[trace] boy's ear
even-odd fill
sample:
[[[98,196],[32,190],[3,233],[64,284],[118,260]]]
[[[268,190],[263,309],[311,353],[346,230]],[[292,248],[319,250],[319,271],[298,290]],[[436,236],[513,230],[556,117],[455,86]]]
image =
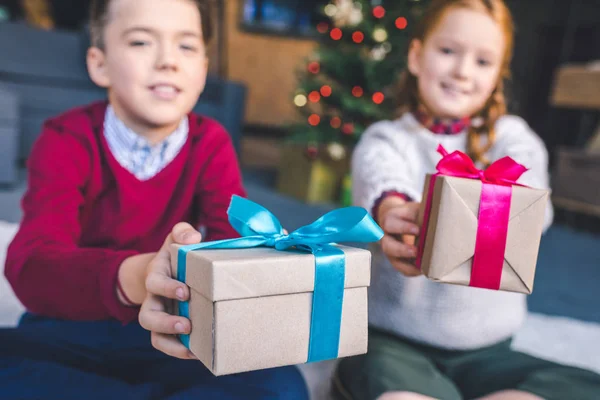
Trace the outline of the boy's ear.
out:
[[[92,81],[97,85],[104,88],[108,88],[110,85],[110,78],[106,66],[106,62],[105,55],[103,51],[97,47],[90,47],[87,52],[86,60],[87,64],[88,72]]]
[[[418,76],[420,71],[420,59],[422,47],[422,42],[417,39],[413,39],[410,44],[408,55],[408,69],[413,76]]]

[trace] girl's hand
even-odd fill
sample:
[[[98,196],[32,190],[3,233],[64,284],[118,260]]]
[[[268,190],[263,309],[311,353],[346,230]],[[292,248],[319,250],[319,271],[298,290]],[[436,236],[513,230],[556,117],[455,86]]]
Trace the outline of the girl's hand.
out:
[[[415,245],[415,237],[419,232],[419,228],[416,222],[420,204],[415,202],[405,202],[404,200],[394,197],[384,199],[379,209],[378,216],[378,220],[385,234],[381,243],[383,252],[388,258],[393,266],[400,272],[406,276],[417,276],[422,274],[421,270],[413,264],[417,254],[417,248]]]
[[[197,359],[194,355],[183,345],[175,335],[183,333],[188,334],[192,328],[189,319],[183,317],[172,315],[167,312],[169,304],[174,300],[187,300],[189,296],[189,290],[188,286],[172,278],[170,256],[170,245],[176,243],[185,245],[201,242],[201,234],[190,225],[186,223],[178,223],[165,240],[164,244],[148,266],[148,272],[145,284],[146,284],[147,295],[141,306],[139,317],[140,325],[151,332],[151,340],[153,347],[171,356],[183,359]]]

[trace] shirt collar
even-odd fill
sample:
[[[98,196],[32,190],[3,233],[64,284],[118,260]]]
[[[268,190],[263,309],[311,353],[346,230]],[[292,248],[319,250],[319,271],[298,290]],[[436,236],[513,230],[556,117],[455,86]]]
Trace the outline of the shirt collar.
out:
[[[189,127],[187,116],[182,119],[176,130],[160,142],[153,145],[145,138],[126,126],[124,122],[119,119],[111,105],[108,105],[106,113],[106,123],[112,128],[111,133],[125,151],[134,152],[144,148],[152,150],[162,149],[164,151],[169,145],[183,141],[188,134]]]
[[[413,114],[418,121],[426,128],[430,131],[435,134],[452,135],[461,133],[471,125],[471,120],[469,117],[459,118],[440,118],[432,116],[424,106],[421,103],[413,113]]]

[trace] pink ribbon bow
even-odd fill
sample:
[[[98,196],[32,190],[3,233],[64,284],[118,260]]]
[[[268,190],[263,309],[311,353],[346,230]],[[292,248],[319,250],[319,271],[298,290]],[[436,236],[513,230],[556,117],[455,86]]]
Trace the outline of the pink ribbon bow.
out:
[[[498,290],[500,286],[505,253],[512,192],[512,185],[520,185],[516,182],[528,169],[509,157],[504,157],[494,162],[486,170],[479,170],[472,161],[465,153],[458,151],[449,154],[440,144],[437,150],[442,156],[436,167],[437,173],[431,177],[427,199],[426,200],[422,230],[420,237],[416,266],[421,267],[424,246],[430,214],[432,198],[436,177],[440,175],[482,180],[482,189],[479,208],[476,240],[470,280],[470,286]]]

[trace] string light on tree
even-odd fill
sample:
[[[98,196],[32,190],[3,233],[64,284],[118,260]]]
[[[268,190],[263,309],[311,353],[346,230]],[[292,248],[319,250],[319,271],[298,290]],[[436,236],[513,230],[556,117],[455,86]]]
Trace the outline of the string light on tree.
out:
[[[353,133],[354,131],[354,125],[351,123],[345,123],[342,127],[342,131],[344,134],[349,135]]]
[[[357,31],[353,33],[352,38],[355,43],[361,43],[364,39],[364,35],[362,32],[358,31]]]
[[[327,23],[323,22],[322,22],[318,24],[316,29],[319,33],[324,34],[329,30],[329,26]]]
[[[380,19],[384,17],[386,12],[383,6],[377,6],[373,8],[373,13],[374,17]]]
[[[320,93],[317,91],[313,91],[309,94],[308,98],[311,102],[315,103],[319,101],[321,97]]]
[[[340,28],[333,28],[330,33],[330,37],[334,40],[340,40],[342,37],[343,36],[342,31]]]
[[[316,61],[313,61],[308,64],[308,71],[314,74],[318,74],[320,71],[320,63]]]
[[[383,44],[376,46],[371,50],[370,55],[373,60],[378,61],[383,61],[390,52],[391,52],[392,48],[391,44],[388,42],[383,43]]]
[[[381,43],[386,41],[388,38],[388,34],[386,30],[383,28],[379,27],[374,30],[373,35],[374,40]]]
[[[399,17],[395,20],[395,24],[398,29],[402,30],[406,28],[408,23],[406,18],[404,17]]]
[[[357,98],[361,97],[364,93],[363,88],[359,86],[355,86],[352,88],[352,92],[353,96],[357,97]]]
[[[298,107],[304,107],[307,103],[307,97],[303,94],[297,94],[294,98],[294,104]]]
[[[342,123],[341,118],[337,116],[335,116],[331,118],[330,123],[331,127],[335,129],[341,128],[340,127]]]
[[[327,16],[331,18],[333,18],[336,14],[338,11],[338,9],[336,5],[334,4],[329,4],[325,6],[324,11]]]
[[[332,90],[330,86],[326,85],[325,85],[321,87],[320,92],[323,97],[328,97],[332,94]]]
[[[307,146],[306,152],[306,156],[310,159],[313,160],[317,158],[318,154],[318,148],[317,144],[311,143]]]
[[[316,114],[312,114],[308,117],[308,121],[311,126],[315,126],[319,125],[320,121],[320,116]]]
[[[375,104],[382,104],[385,98],[384,94],[381,92],[377,92],[373,94],[372,99]]]
[[[335,4],[329,4],[335,6],[335,12],[330,16],[334,22],[335,26],[340,27],[351,26],[355,26],[359,24],[363,21],[363,17],[362,6],[360,2],[355,2],[352,0],[335,0]],[[333,12],[333,8],[329,8],[329,12]],[[327,12],[328,4],[325,11]]]
[[[371,50],[370,55],[373,60],[378,61],[382,61],[386,58],[387,53],[383,47],[384,46],[376,46]]]
[[[346,155],[346,151],[344,147],[340,143],[334,142],[327,147],[327,150],[331,158],[336,161],[339,161],[345,158]]]

